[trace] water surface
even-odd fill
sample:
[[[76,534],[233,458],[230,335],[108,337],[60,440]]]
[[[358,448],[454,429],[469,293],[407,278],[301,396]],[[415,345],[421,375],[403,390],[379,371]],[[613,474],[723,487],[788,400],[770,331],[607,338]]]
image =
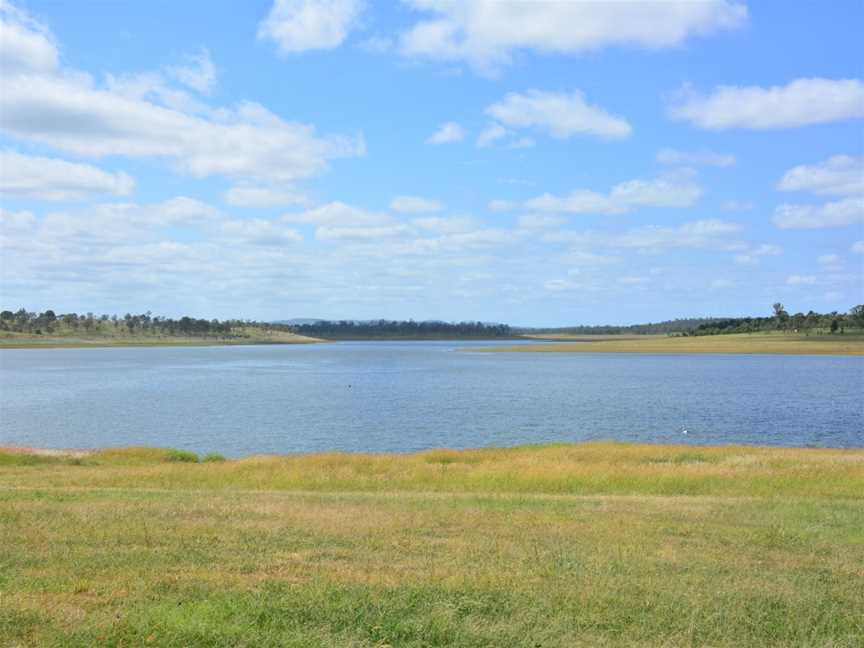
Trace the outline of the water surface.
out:
[[[410,451],[433,447],[472,447],[602,439],[645,442],[730,443],[836,447],[864,447],[864,358],[833,356],[583,354],[476,354],[455,351],[459,346],[478,346],[477,342],[348,342],[322,345],[218,347],[0,350],[0,445],[81,448],[132,445],[167,446],[236,456],[262,452],[357,451]]]

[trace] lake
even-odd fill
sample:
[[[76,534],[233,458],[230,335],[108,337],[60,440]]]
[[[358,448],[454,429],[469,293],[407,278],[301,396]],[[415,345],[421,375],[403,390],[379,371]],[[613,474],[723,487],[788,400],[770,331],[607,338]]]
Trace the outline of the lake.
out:
[[[476,354],[457,351],[459,347],[483,345],[477,342],[344,342],[324,345],[0,350],[0,445],[77,448],[135,445],[164,446],[234,455],[323,451],[411,451],[435,447],[457,448],[608,439],[643,442],[717,444],[737,443],[793,446],[864,447],[864,358],[813,356],[589,354]]]

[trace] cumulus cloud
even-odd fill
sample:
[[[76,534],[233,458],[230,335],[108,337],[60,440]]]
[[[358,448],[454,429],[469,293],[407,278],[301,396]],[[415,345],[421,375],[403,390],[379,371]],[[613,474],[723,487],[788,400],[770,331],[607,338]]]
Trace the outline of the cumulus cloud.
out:
[[[480,147],[486,147],[499,140],[507,136],[511,133],[501,125],[496,123],[492,123],[485,128],[479,135],[477,139],[477,145]]]
[[[109,78],[102,86],[78,71],[57,69],[56,49],[42,28],[28,21],[4,2],[0,16],[9,38],[0,38],[3,59],[9,61],[24,60],[27,64],[10,64],[4,68],[3,90],[0,94],[0,128],[5,134],[43,144],[73,154],[95,158],[114,156],[163,158],[172,161],[178,171],[196,177],[222,175],[234,178],[286,182],[319,174],[327,168],[329,159],[364,154],[365,146],[361,136],[319,136],[313,126],[286,121],[257,103],[243,102],[233,107],[212,108],[167,83],[169,78],[200,91],[208,91],[216,75],[206,51],[197,56],[190,67],[168,68],[164,71],[131,77]],[[54,57],[37,53],[53,48]]]
[[[795,80],[784,86],[776,86],[765,88],[757,86],[719,86],[706,96],[686,87],[679,91],[669,110],[672,118],[689,122],[700,128],[711,130],[721,130],[734,128],[763,129],[792,128],[864,117],[864,84],[858,79],[838,79],[811,78]]]
[[[858,254],[864,254],[864,241],[856,241],[851,247],[851,252]]]
[[[392,217],[384,213],[373,212],[365,209],[353,206],[340,201],[335,201],[301,212],[284,214],[281,218],[282,222],[297,224],[307,224],[319,226],[326,226],[342,228],[349,227],[390,225],[393,221]]]
[[[482,73],[494,73],[500,66],[508,64],[515,52],[523,50],[546,54],[573,54],[615,46],[655,49],[678,46],[689,38],[741,27],[747,21],[747,10],[743,4],[729,0],[708,0],[701,2],[614,2],[597,3],[559,2],[528,3],[487,0],[456,2],[445,0],[409,0],[410,6],[428,15],[400,36],[400,48],[403,54],[445,61],[464,61]]]
[[[260,24],[258,30],[258,38],[274,41],[282,54],[298,53],[309,50],[333,49],[341,45],[355,26],[363,8],[364,3],[360,0],[275,0],[268,15]]]
[[[70,162],[59,159],[25,155],[12,151],[0,151],[0,193],[11,196],[49,200],[78,200],[101,194],[124,196],[131,193],[135,185],[133,178],[125,173],[109,173],[91,165]]]
[[[55,77],[20,76],[5,80],[0,99],[0,128],[7,133],[80,155],[98,158],[113,155],[169,158],[179,171],[197,177],[216,175],[284,182],[315,175],[326,169],[328,158],[363,154],[364,145],[361,139],[341,137],[319,137],[312,126],[286,122],[260,105],[248,102],[223,111],[220,119],[208,119],[94,87],[80,80]]]
[[[302,235],[294,229],[287,228],[281,223],[258,218],[238,220],[228,220],[222,223],[218,233],[220,238],[231,244],[241,244],[271,246],[279,246],[299,243],[303,241]]]
[[[777,207],[771,221],[780,229],[815,229],[832,228],[864,223],[864,198],[854,197],[820,205],[800,204],[782,204]]]
[[[739,224],[715,219],[708,219],[671,227],[649,226],[633,229],[621,235],[612,237],[611,244],[618,247],[639,249],[645,251],[656,251],[672,248],[694,248],[719,247],[724,248],[729,245],[728,235],[740,232],[742,228]]]
[[[740,265],[755,265],[759,263],[761,258],[767,256],[777,256],[782,254],[782,248],[773,244],[762,244],[746,250],[746,251],[734,256],[734,262]]]
[[[429,213],[441,211],[443,207],[441,203],[437,201],[417,196],[397,196],[391,200],[390,209],[400,213]]]
[[[733,154],[725,154],[708,151],[682,151],[669,148],[664,148],[657,152],[656,160],[662,164],[685,166],[707,166],[726,167],[733,166],[737,160]]]
[[[252,208],[261,209],[286,206],[294,204],[304,204],[307,198],[293,191],[264,186],[259,186],[247,184],[240,184],[231,187],[224,195],[224,200],[228,205],[244,208]]]
[[[623,214],[638,208],[645,207],[685,208],[696,204],[702,193],[701,188],[693,182],[688,174],[675,174],[648,180],[636,179],[617,184],[606,194],[584,189],[576,190],[565,196],[557,196],[547,193],[524,202],[523,207],[532,211],[570,213]]]
[[[864,194],[864,157],[860,156],[837,155],[813,165],[799,165],[786,172],[777,185],[777,189],[781,191],[807,191],[818,195],[847,196]]]
[[[529,90],[523,94],[517,93],[509,93],[500,101],[489,106],[485,112],[500,125],[515,129],[533,128],[559,139],[566,139],[576,135],[591,135],[606,138],[625,138],[633,131],[627,121],[587,102],[582,92],[577,90],[570,93],[547,92],[538,90]],[[489,126],[484,133],[483,143],[488,143],[508,134]]]
[[[59,66],[59,52],[53,37],[47,28],[37,22],[24,12],[4,0],[0,0],[0,73],[5,75],[24,73],[51,73]]]
[[[427,143],[435,145],[458,142],[464,140],[466,133],[462,126],[455,122],[450,121],[443,124],[427,139]]]
[[[807,275],[799,275],[795,274],[787,277],[786,284],[791,286],[810,285],[814,285],[816,282],[816,277]]]
[[[517,203],[511,201],[499,199],[489,201],[487,205],[488,211],[498,212],[511,211],[517,207]]]
[[[187,65],[173,66],[167,69],[168,74],[177,81],[198,92],[206,94],[211,91],[216,81],[216,69],[212,61],[208,50],[202,49],[199,53],[189,56]]]

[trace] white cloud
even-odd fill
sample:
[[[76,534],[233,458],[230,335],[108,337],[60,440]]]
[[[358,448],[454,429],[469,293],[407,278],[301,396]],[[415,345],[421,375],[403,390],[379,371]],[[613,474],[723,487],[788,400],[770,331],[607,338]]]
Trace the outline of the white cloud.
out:
[[[55,70],[59,63],[59,52],[52,36],[46,28],[32,19],[24,12],[16,8],[5,0],[0,0],[0,72],[4,76],[28,72],[49,73]]]
[[[864,117],[864,84],[856,79],[837,80],[817,78],[795,80],[784,86],[760,87],[719,86],[708,96],[701,95],[685,87],[670,107],[670,114],[673,118],[690,122],[703,129],[718,130],[733,128],[766,129],[798,127]]]
[[[714,279],[710,285],[712,289],[722,289],[731,287],[735,285],[731,280],[725,279]]]
[[[363,154],[364,150],[362,139],[339,137],[320,138],[312,126],[287,122],[255,103],[243,103],[236,108],[220,110],[218,118],[210,119],[169,108],[144,100],[97,88],[82,80],[54,77],[21,76],[5,80],[0,99],[0,128],[10,134],[42,143],[79,155],[98,158],[111,155],[134,157],[155,157],[172,159],[179,171],[197,177],[216,175],[284,182],[315,175],[324,171],[330,158]]]
[[[25,155],[8,150],[0,152],[0,193],[13,196],[50,200],[80,200],[96,194],[107,194],[121,196],[131,193],[135,185],[133,178],[124,173],[110,173],[90,165],[70,162],[58,159]]]
[[[573,251],[566,256],[565,261],[569,264],[580,268],[601,266],[615,263],[619,260],[614,256],[601,255],[593,252],[577,251]]]
[[[439,234],[453,234],[469,232],[476,229],[476,224],[472,219],[465,217],[426,217],[415,219],[413,222],[416,227]]]
[[[496,123],[492,123],[485,128],[480,134],[477,139],[477,145],[480,147],[485,147],[490,145],[496,141],[506,137],[511,133],[501,125]]]
[[[777,256],[782,254],[782,250],[779,246],[772,244],[762,244],[749,249],[743,253],[735,255],[734,262],[740,265],[755,265],[759,263],[761,258],[767,256]]]
[[[733,166],[737,160],[733,154],[725,154],[708,151],[682,151],[669,148],[664,148],[657,152],[656,160],[662,164],[670,165],[693,166],[707,166],[726,167]]]
[[[636,179],[620,183],[614,186],[608,194],[604,194],[585,189],[577,190],[565,196],[555,196],[547,193],[524,202],[524,207],[531,210],[549,212],[574,213],[623,214],[640,207],[686,208],[696,204],[702,193],[701,188],[693,182],[688,174],[672,174],[649,180]]]
[[[630,135],[632,129],[624,119],[609,113],[599,107],[587,103],[582,92],[561,93],[530,90],[523,94],[515,93],[508,93],[500,102],[490,105],[485,112],[503,125],[512,128],[534,128],[560,139],[566,139],[578,134],[585,134],[608,138],[624,138]]]
[[[390,209],[400,213],[431,213],[440,211],[444,208],[441,203],[437,201],[421,197],[413,196],[398,196],[393,198],[390,204]]]
[[[779,229],[816,229],[840,227],[856,224],[864,223],[864,198],[853,197],[820,205],[804,205],[782,204],[776,208],[772,221]]]
[[[678,46],[691,37],[740,27],[747,21],[747,9],[742,3],[726,0],[709,0],[701,2],[614,2],[593,3],[573,2],[497,2],[493,0],[477,0],[470,2],[456,2],[445,0],[409,0],[414,9],[431,15],[401,35],[400,48],[404,54],[446,61],[465,61],[479,71],[488,73],[511,61],[514,51],[525,50],[546,54],[568,54],[593,51],[612,46],[622,46],[655,49]]]
[[[714,219],[710,219],[683,224],[676,227],[647,226],[630,230],[621,235],[614,236],[611,241],[612,246],[638,249],[646,251],[656,251],[672,248],[689,248],[724,247],[728,246],[727,236],[741,231],[742,227],[738,224]]]
[[[830,253],[821,255],[817,258],[817,262],[823,270],[833,272],[840,272],[843,268],[843,262],[841,257],[837,254]]]
[[[340,227],[322,226],[317,228],[315,234],[316,239],[328,241],[341,240],[357,240],[361,241],[372,240],[377,240],[402,236],[410,233],[411,229],[408,226],[400,224],[389,225],[373,227]]]
[[[263,219],[253,218],[255,219],[229,220],[221,224],[219,233],[226,242],[233,244],[240,244],[276,246],[299,243],[303,240],[302,235],[294,229],[286,228],[280,223]]]
[[[786,172],[777,185],[777,189],[781,191],[806,191],[821,195],[843,196],[864,194],[864,157],[860,156],[856,157],[844,155],[838,155],[813,165],[799,165]]]
[[[466,134],[464,129],[457,123],[451,121],[441,125],[436,132],[427,139],[427,143],[436,145],[441,144],[459,142],[465,138]]]
[[[816,277],[812,276],[800,275],[794,274],[796,275],[790,275],[786,280],[786,284],[791,286],[806,285],[814,285],[816,282]]]
[[[295,192],[270,187],[245,184],[240,184],[231,187],[224,195],[224,199],[227,204],[237,207],[262,209],[285,206],[295,204],[304,204],[307,198]]]
[[[161,71],[129,76],[107,76],[104,84],[95,83],[89,75],[70,69],[58,71],[55,47],[44,29],[3,1],[0,7],[3,29],[12,36],[0,38],[0,56],[13,62],[27,54],[22,63],[4,67],[3,89],[0,93],[0,132],[75,154],[95,158],[114,156],[163,158],[172,161],[178,171],[196,177],[219,175],[245,180],[252,179],[280,183],[316,175],[326,170],[329,159],[363,154],[366,150],[362,137],[318,136],[313,126],[286,121],[255,102],[241,102],[233,107],[210,107],[188,93],[185,89],[170,85],[172,80],[206,93],[215,79],[215,70],[205,50],[192,58],[192,65],[165,68]],[[41,49],[32,43],[40,43],[55,56],[38,56]]]
[[[168,74],[179,82],[198,92],[206,94],[212,90],[216,80],[216,69],[207,50],[203,49],[198,53],[188,57],[189,63],[183,66],[174,66],[167,68]]]
[[[498,212],[511,211],[517,207],[516,203],[512,201],[496,199],[497,200],[491,200],[487,205],[488,211]]]
[[[275,0],[269,14],[260,24],[258,30],[258,38],[274,41],[283,54],[295,53],[309,50],[332,49],[342,44],[356,23],[364,4],[359,0]]]
[[[851,247],[851,252],[858,254],[864,254],[864,240],[860,241],[856,241]]]
[[[281,218],[282,222],[297,224],[307,224],[339,228],[352,227],[390,225],[394,220],[387,214],[373,212],[338,201],[336,201],[302,212],[284,214]]]

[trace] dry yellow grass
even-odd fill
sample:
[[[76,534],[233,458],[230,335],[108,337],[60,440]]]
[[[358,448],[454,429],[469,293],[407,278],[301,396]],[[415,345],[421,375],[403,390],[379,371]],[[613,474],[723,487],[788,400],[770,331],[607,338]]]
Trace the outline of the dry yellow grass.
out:
[[[803,355],[864,355],[864,335],[796,335],[760,333],[687,337],[651,336],[589,336],[542,338],[536,339],[555,339],[556,343],[546,344],[517,345],[468,349],[479,352],[553,353],[621,353],[686,354],[701,353],[714,354],[780,354]]]
[[[0,348],[64,348],[166,346],[212,346],[266,344],[304,344],[322,342],[322,340],[294,334],[285,331],[265,330],[255,327],[239,329],[232,334],[236,337],[222,338],[215,336],[182,336],[127,334],[122,331],[98,331],[92,334],[67,331],[62,334],[48,334],[38,335],[5,331],[0,331]]]

